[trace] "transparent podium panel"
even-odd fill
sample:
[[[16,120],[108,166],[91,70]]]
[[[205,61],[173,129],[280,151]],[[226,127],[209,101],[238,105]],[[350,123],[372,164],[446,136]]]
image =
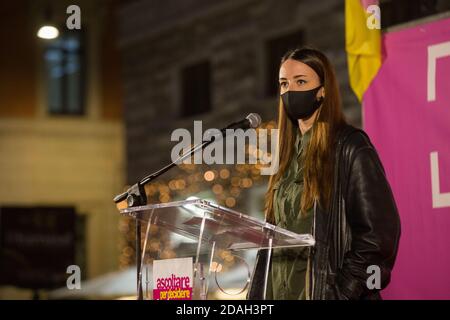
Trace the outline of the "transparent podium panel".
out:
[[[197,199],[129,208],[119,211],[124,215],[134,218],[142,224],[141,268],[138,283],[143,287],[143,299],[160,299],[153,294],[161,294],[159,289],[164,288],[164,283],[175,284],[183,283],[183,277],[175,277],[168,268],[182,268],[176,270],[185,272],[191,265],[192,273],[191,293],[181,289],[171,293],[169,298],[212,299],[244,299],[247,291],[253,269],[256,254],[259,249],[267,249],[293,247],[313,246],[315,242],[311,234],[297,234],[233,210],[226,208],[205,200]],[[168,271],[166,278],[153,278],[154,274],[163,274]],[[268,275],[270,255],[266,263],[266,281]]]

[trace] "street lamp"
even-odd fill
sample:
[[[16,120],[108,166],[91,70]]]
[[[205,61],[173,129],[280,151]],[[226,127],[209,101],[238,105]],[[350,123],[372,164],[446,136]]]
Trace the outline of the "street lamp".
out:
[[[40,27],[37,33],[37,37],[44,39],[54,39],[58,37],[59,36],[59,32],[57,28],[51,24],[52,16],[51,6],[48,4],[45,11],[44,15],[44,19],[45,23]]]

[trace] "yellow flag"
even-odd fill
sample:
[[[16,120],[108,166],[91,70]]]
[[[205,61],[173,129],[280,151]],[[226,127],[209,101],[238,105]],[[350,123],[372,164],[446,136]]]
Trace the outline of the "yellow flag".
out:
[[[378,1],[364,0],[346,0],[345,5],[346,37],[346,46],[350,85],[353,90],[360,101],[362,101],[362,97],[381,66],[381,37],[379,7],[377,7]]]

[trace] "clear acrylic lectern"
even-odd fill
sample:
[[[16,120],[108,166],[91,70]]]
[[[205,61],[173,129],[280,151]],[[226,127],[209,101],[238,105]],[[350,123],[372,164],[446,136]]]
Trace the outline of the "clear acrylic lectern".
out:
[[[246,252],[251,251],[255,252],[259,249],[269,249],[266,262],[264,288],[264,297],[266,296],[267,282],[269,272],[271,248],[278,248],[313,246],[315,242],[311,234],[297,234],[233,210],[226,208],[205,200],[197,199],[127,208],[120,210],[121,214],[134,218],[143,224],[142,250],[140,258],[141,263],[138,278],[138,288],[144,288],[144,299],[153,299],[151,288],[155,285],[150,279],[148,274],[152,272],[152,261],[174,258],[192,257],[193,265],[193,289],[192,298],[197,299],[215,298],[207,295],[211,282],[223,294],[221,298],[240,294],[246,290],[250,282],[251,272],[245,256]],[[241,284],[237,290],[235,275],[240,274]]]

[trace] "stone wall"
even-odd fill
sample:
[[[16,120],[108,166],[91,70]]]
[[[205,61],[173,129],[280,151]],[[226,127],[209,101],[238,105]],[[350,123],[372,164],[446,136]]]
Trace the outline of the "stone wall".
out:
[[[276,1],[272,0],[210,1],[173,1],[135,1],[129,4],[123,4],[119,12],[120,30],[119,39],[123,62],[124,98],[127,138],[127,177],[129,183],[133,183],[146,173],[154,171],[170,160],[171,147],[176,143],[170,141],[170,133],[177,128],[193,129],[193,120],[204,120],[204,127],[219,128],[252,112],[259,112],[265,121],[276,119],[277,102],[275,97],[267,97],[265,91],[268,74],[266,68],[266,42],[270,39],[301,29],[304,34],[304,44],[312,45],[324,51],[334,64],[340,82],[343,99],[344,111],[350,123],[360,126],[361,116],[360,106],[349,87],[346,60],[344,30],[344,2],[340,0],[306,1],[290,0]],[[212,111],[187,118],[180,118],[181,98],[181,68],[204,59],[210,60],[212,71]]]

